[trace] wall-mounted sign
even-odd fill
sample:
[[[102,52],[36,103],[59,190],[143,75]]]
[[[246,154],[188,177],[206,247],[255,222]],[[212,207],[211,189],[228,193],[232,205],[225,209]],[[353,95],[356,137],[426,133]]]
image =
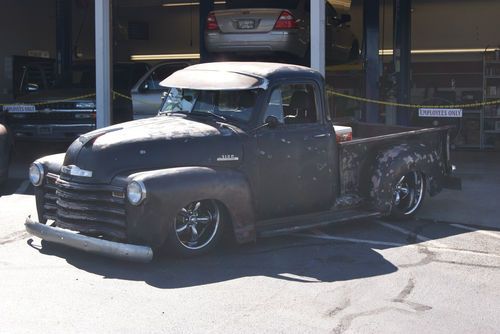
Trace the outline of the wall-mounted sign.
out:
[[[453,109],[431,108],[420,108],[419,111],[419,117],[450,117],[461,118],[463,114],[463,110],[461,109]]]

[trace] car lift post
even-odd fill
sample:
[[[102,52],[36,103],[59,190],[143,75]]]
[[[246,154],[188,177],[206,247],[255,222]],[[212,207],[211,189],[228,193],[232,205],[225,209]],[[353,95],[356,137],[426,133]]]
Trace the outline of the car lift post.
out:
[[[379,0],[364,0],[363,9],[364,33],[363,44],[365,68],[365,98],[377,100],[380,98],[380,83],[381,64],[379,52],[379,37],[380,33],[379,22]],[[365,103],[365,120],[369,123],[379,123],[379,105],[372,103]]]
[[[112,21],[111,0],[95,1],[95,48],[96,70],[96,127],[99,128],[105,127],[110,125],[112,121],[112,51],[111,45],[112,43]]]
[[[393,58],[397,89],[396,93],[397,97],[397,103],[410,104],[411,81],[410,83],[411,61],[411,0],[394,0],[393,24],[394,26]],[[397,116],[397,123],[400,125],[410,125],[410,111],[408,108],[398,107]]]

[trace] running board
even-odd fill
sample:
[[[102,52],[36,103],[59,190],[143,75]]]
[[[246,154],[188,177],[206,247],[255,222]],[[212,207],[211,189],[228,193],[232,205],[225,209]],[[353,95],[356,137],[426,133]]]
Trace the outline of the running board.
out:
[[[345,223],[351,221],[369,218],[378,218],[382,216],[380,212],[353,210],[341,210],[337,211],[330,211],[306,215],[297,216],[261,221],[257,223],[258,228],[257,233],[259,237],[271,237],[309,229],[322,227],[333,224]]]

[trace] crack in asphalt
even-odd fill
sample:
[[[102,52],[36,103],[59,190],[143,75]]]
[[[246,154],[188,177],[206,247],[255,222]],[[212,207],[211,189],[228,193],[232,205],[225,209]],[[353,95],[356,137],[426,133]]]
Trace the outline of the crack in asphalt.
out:
[[[405,287],[401,290],[397,296],[390,301],[397,303],[404,304],[410,307],[414,312],[408,311],[408,310],[393,306],[388,306],[382,307],[367,311],[349,314],[341,318],[339,324],[332,331],[333,334],[339,334],[343,333],[349,329],[353,321],[358,318],[363,317],[375,315],[390,311],[395,311],[407,314],[411,314],[424,312],[432,309],[432,307],[427,305],[417,303],[407,300],[407,299],[413,291],[415,287],[415,279],[410,277]],[[334,311],[341,308],[343,306],[334,309]],[[340,310],[333,315],[335,315],[341,311]],[[349,304],[350,306],[350,300],[348,300]],[[342,308],[345,309],[346,307]]]
[[[29,234],[25,231],[16,231],[18,232],[14,232],[4,237],[0,238],[0,245],[4,245],[10,243],[20,240],[21,240],[29,236]]]
[[[345,299],[341,305],[327,312],[326,315],[328,317],[334,317],[339,313],[350,306],[351,304],[351,300],[349,299]]]

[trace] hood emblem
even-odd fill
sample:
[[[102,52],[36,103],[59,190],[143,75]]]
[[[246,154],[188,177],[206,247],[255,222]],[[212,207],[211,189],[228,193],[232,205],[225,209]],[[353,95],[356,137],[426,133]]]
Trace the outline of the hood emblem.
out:
[[[238,161],[239,159],[240,158],[232,154],[224,154],[217,158],[217,161]]]
[[[73,176],[86,177],[91,178],[93,174],[93,172],[91,171],[80,169],[78,166],[74,165],[70,165],[68,166],[63,166],[61,170],[62,172],[63,173],[68,174]]]

